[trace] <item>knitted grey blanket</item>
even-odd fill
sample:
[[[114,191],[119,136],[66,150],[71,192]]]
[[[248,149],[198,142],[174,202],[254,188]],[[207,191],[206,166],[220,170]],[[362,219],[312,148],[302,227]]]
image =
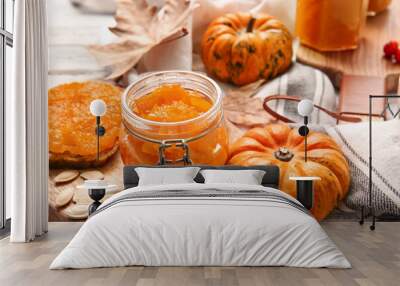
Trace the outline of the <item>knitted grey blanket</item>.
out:
[[[309,99],[315,104],[323,107],[331,111],[336,111],[336,107],[337,97],[333,85],[329,79],[324,73],[317,69],[297,63],[294,63],[289,71],[265,84],[255,95],[263,100],[266,96],[279,94],[293,96],[298,96],[304,99]],[[296,102],[282,100],[279,100],[268,103],[268,106],[280,114],[291,119],[295,122],[302,122],[303,118],[298,114],[297,107],[298,103]],[[310,121],[314,124],[336,125],[336,120],[325,113],[316,109],[312,114]]]
[[[373,122],[372,141],[372,183],[372,205],[377,214],[385,213],[387,214],[400,215],[400,120],[392,120],[383,122]],[[345,204],[354,209],[359,209],[363,206],[369,206],[369,194],[368,190],[369,182],[369,122],[363,122],[355,124],[345,124],[327,128],[327,132],[341,147],[350,164],[352,181],[350,191]]]

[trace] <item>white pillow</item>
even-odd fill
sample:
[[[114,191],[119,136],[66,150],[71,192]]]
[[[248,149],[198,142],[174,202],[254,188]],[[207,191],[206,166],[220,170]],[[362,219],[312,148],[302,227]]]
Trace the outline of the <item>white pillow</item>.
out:
[[[206,169],[206,170],[199,171],[204,178],[206,183],[227,183],[242,184],[257,185],[261,185],[264,176],[266,172],[261,170],[224,170],[210,169]]]
[[[138,175],[139,179],[138,186],[154,185],[177,184],[191,183],[195,183],[194,179],[198,173],[200,169],[199,167],[194,167],[172,168],[153,168],[139,167],[135,169],[135,170]]]

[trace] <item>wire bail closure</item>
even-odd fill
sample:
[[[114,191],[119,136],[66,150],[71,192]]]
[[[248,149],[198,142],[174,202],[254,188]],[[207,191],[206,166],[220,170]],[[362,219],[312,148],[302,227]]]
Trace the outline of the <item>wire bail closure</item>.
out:
[[[222,112],[221,115],[217,123],[213,127],[209,128],[193,137],[186,139],[181,139],[159,140],[151,139],[140,135],[132,131],[126,123],[127,122],[123,121],[124,126],[128,132],[128,133],[141,140],[153,143],[155,144],[159,144],[159,160],[158,165],[165,165],[173,163],[184,163],[184,165],[191,165],[192,161],[190,155],[190,151],[188,143],[199,139],[205,136],[213,131],[219,127],[221,123],[225,119]],[[165,150],[173,146],[183,148],[184,154],[182,158],[178,160],[170,160],[166,159],[165,154]]]
[[[185,166],[186,165],[191,165],[192,161],[190,157],[190,152],[189,147],[185,139],[176,139],[174,140],[163,140],[160,145],[159,148],[159,165],[166,165],[172,163],[179,163],[183,162]],[[171,147],[179,147],[183,149],[184,153],[183,157],[181,159],[177,160],[170,160],[166,159],[165,154],[165,150]]]

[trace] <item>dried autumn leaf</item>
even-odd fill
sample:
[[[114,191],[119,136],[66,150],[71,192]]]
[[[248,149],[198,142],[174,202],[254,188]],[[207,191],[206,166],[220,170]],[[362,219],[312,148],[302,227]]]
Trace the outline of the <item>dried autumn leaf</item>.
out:
[[[117,8],[115,16],[116,26],[111,28],[110,31],[120,38],[120,42],[103,45],[93,45],[88,48],[96,58],[100,65],[110,67],[113,72],[106,78],[111,79],[116,78],[125,74],[136,65],[143,55],[159,44],[178,38],[187,34],[185,27],[188,18],[192,12],[198,5],[195,0],[165,0],[163,5],[159,8],[153,5],[148,5],[146,0],[117,0]]]
[[[234,140],[241,136],[248,129],[258,126],[262,126],[269,123],[274,120],[263,108],[263,102],[260,98],[254,97],[254,95],[265,81],[263,79],[252,84],[239,88],[225,88],[225,94],[223,105],[225,117],[230,133],[230,139]]]

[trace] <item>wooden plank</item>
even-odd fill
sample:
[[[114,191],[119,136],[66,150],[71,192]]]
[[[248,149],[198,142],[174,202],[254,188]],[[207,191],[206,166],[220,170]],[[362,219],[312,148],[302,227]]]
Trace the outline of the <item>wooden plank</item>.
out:
[[[112,15],[104,14],[95,14],[87,13],[83,12],[72,5],[70,0],[48,0],[47,2],[48,18],[49,28],[56,27],[54,28],[61,27],[79,28],[94,27],[107,27],[113,25],[114,21]]]
[[[70,74],[87,73],[98,72],[104,70],[103,68],[98,65],[94,57],[90,53],[85,46],[66,46],[51,46],[49,52],[50,56],[49,67],[49,75],[64,73],[62,74]]]
[[[29,244],[12,244],[6,239],[0,241],[0,285],[109,285],[113,284],[118,285],[239,285],[243,286],[282,285],[372,285],[398,286],[398,281],[397,277],[400,270],[400,232],[396,231],[400,226],[399,222],[379,222],[376,231],[370,231],[367,225],[361,226],[355,221],[323,222],[322,226],[331,238],[349,259],[352,265],[353,269],[302,269],[286,267],[139,267],[88,269],[75,271],[67,270],[61,270],[53,271],[48,269],[49,264],[67,244],[80,227],[82,223],[49,223],[49,233]]]
[[[87,51],[87,46],[93,44],[103,44],[114,40],[112,33],[108,31],[108,27],[113,26],[115,22],[112,15],[92,14],[84,13],[74,7],[69,0],[49,0],[48,5],[49,55],[49,87],[53,87],[59,84],[74,81],[80,81],[96,79],[103,79],[107,74],[106,70],[102,67],[98,65],[94,57]]]
[[[78,81],[95,80],[102,79],[107,75],[106,71],[96,71],[98,72],[87,73],[67,74],[50,74],[48,78],[48,84],[49,88],[51,88],[57,86],[57,85],[69,82]]]
[[[96,44],[104,44],[108,42],[111,42],[114,38],[111,33],[108,29],[107,21],[100,26],[75,26],[71,27],[67,26],[53,26],[53,25],[49,27],[49,46],[66,45],[80,45],[84,46]]]

